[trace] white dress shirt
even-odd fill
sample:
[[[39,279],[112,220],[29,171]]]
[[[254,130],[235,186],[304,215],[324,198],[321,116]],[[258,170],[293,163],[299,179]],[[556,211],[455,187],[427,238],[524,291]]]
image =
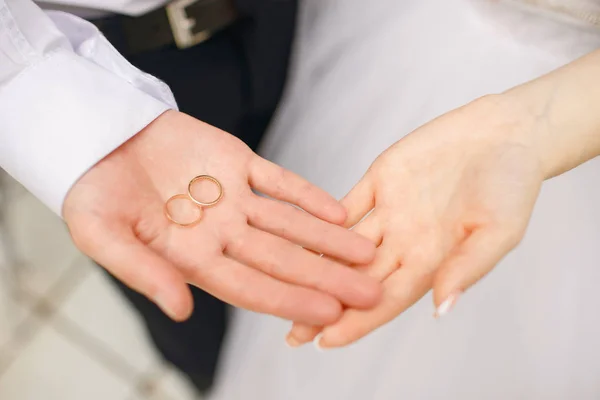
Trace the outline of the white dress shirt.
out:
[[[0,0],[0,166],[4,169],[59,215],[65,198],[72,185],[91,167],[138,132],[167,109],[177,107],[172,94],[164,83],[132,66],[117,52],[92,24],[78,17],[59,11],[44,11],[30,0]],[[69,5],[133,15],[144,13],[162,4],[165,0],[70,0]],[[53,1],[55,6],[61,1]]]

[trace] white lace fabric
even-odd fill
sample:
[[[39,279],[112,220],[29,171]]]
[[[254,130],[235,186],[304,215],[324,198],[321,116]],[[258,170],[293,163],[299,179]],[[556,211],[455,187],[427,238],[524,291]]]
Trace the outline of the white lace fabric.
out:
[[[600,29],[600,0],[507,0],[505,2],[519,4],[524,6],[541,10],[565,17],[575,19],[594,26]]]

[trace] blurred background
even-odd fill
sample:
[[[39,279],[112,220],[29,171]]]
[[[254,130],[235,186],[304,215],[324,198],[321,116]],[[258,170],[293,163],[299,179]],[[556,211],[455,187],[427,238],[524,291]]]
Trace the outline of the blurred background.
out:
[[[64,223],[17,183],[0,171],[1,176],[0,263],[0,400],[50,399],[71,400],[186,400],[197,399],[191,387],[177,372],[162,363],[151,344],[140,322],[120,293],[104,274],[73,246]]]

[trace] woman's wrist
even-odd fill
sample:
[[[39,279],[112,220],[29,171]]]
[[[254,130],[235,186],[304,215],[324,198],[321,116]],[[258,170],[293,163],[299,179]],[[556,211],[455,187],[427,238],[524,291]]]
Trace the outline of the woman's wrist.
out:
[[[559,175],[595,157],[600,155],[600,51],[596,51],[570,64],[534,80],[518,86],[494,97],[509,109],[518,110],[523,135],[529,135],[530,142],[539,160],[545,179]]]

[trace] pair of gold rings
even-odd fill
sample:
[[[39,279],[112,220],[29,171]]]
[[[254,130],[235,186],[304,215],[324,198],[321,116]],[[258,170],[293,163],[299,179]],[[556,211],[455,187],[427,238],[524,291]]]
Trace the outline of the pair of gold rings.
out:
[[[215,205],[222,199],[224,192],[221,183],[215,178],[209,175],[200,175],[193,178],[188,185],[186,194],[177,194],[169,198],[165,203],[164,210],[166,217],[172,222],[180,226],[188,227],[197,224],[201,219],[203,215],[203,207],[210,207]],[[170,203],[179,199],[191,200],[197,207],[199,212],[197,218],[190,222],[182,221],[175,219],[169,210]],[[211,182],[217,186],[218,194],[214,200],[207,202],[199,201],[192,193],[192,189],[195,183],[203,180]]]

